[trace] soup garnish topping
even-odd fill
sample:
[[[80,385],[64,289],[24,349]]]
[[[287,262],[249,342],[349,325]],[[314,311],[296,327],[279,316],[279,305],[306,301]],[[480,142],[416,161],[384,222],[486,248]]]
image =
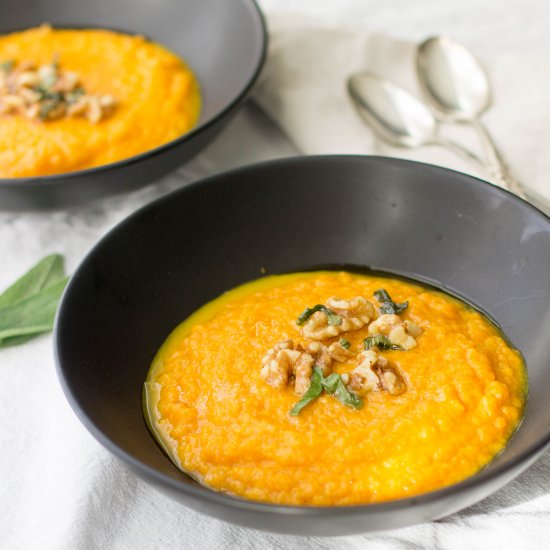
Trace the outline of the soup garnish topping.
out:
[[[275,389],[283,389],[289,384],[294,383],[294,392],[303,398],[290,410],[290,416],[297,416],[303,408],[325,392],[336,397],[347,406],[357,409],[362,406],[361,397],[372,391],[386,391],[394,397],[403,393],[408,389],[405,380],[398,368],[381,355],[382,350],[394,350],[403,351],[411,349],[417,345],[416,339],[422,334],[423,328],[409,320],[402,320],[399,316],[408,306],[408,302],[395,303],[385,289],[379,289],[373,293],[381,305],[377,308],[362,295],[346,300],[336,297],[329,298],[326,302],[304,310],[295,323],[302,328],[302,337],[312,341],[303,344],[288,340],[278,342],[262,358],[261,378]],[[344,337],[330,344],[319,342],[343,333],[360,329],[367,326],[370,336],[364,339],[364,350],[355,354],[351,349],[351,342]],[[350,363],[356,365],[351,372],[342,374],[331,373],[333,360],[342,363]]]

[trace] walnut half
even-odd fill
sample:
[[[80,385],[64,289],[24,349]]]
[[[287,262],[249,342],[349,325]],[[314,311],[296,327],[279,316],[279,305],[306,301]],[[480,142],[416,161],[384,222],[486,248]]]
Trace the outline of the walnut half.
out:
[[[276,389],[281,389],[287,385],[291,373],[294,365],[300,356],[300,352],[294,349],[294,343],[291,339],[277,343],[274,347],[270,349],[262,359],[262,368],[260,374],[261,378],[269,385]]]
[[[376,365],[374,369],[380,381],[381,388],[393,396],[399,395],[405,392],[407,388],[406,384],[403,378],[395,368],[389,365],[384,366]]]
[[[377,375],[373,370],[373,366],[378,363],[381,365],[387,365],[387,360],[373,350],[366,350],[357,355],[358,366],[353,369],[349,375],[348,389],[360,396],[362,396],[371,391],[379,390],[379,379]]]
[[[374,349],[364,351],[358,355],[359,365],[349,374],[348,389],[360,396],[372,391],[386,391],[393,396],[399,395],[405,392],[407,387],[404,379],[395,367],[391,366],[385,358],[378,354]]]
[[[97,123],[111,113],[116,108],[116,101],[114,97],[106,94],[89,94],[82,86],[78,74],[60,67],[58,61],[37,66],[30,62],[23,62],[7,61],[0,64],[0,115],[22,115],[30,119],[55,120],[67,117],[85,117],[92,123]]]
[[[343,346],[340,341],[332,343],[328,348],[328,351],[331,357],[335,360],[339,362],[344,363],[348,361],[352,358],[355,357],[355,353],[349,349]]]
[[[332,361],[326,346],[314,341],[305,347],[300,344],[295,344],[293,340],[287,340],[278,343],[266,353],[262,360],[262,368],[259,376],[269,385],[276,389],[281,389],[287,386],[294,376],[294,390],[297,395],[303,395],[309,389],[313,368],[316,364],[322,371],[324,376],[329,375]]]
[[[330,325],[327,315],[321,311],[317,311],[307,320],[302,329],[302,333],[304,337],[314,340],[323,340],[351,330],[358,330],[368,323],[375,315],[375,309],[372,303],[371,303],[363,297],[360,296],[346,300],[336,297],[332,297],[327,300],[326,306],[341,318],[341,324],[337,325]]]
[[[410,321],[403,321],[397,314],[383,314],[369,325],[368,330],[370,335],[384,335],[394,344],[406,350],[412,349],[417,345],[416,338],[422,334],[422,328]]]

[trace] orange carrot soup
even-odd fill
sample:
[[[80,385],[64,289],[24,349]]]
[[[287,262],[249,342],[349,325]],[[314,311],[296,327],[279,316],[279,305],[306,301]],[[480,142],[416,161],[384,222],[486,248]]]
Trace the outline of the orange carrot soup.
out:
[[[197,122],[200,109],[199,87],[194,74],[182,59],[164,47],[141,37],[100,29],[78,30],[55,29],[45,26],[0,36],[0,178],[11,178],[51,175],[99,166],[130,157],[159,146],[180,136],[191,129]]]
[[[449,295],[401,279],[372,275],[323,271],[265,277],[232,290],[198,310],[173,331],[156,356],[144,386],[144,413],[153,435],[178,468],[211,489],[258,501],[292,505],[346,505],[372,503],[413,496],[456,483],[478,472],[502,450],[520,423],[527,390],[526,371],[522,357],[484,315]]]

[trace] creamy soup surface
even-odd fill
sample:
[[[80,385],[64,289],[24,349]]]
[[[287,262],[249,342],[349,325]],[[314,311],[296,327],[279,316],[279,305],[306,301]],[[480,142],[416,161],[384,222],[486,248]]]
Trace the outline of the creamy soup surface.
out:
[[[203,307],[174,330],[157,354],[144,386],[144,416],[159,443],[179,468],[210,488],[257,501],[298,505],[347,505],[379,502],[413,496],[447,486],[474,474],[502,450],[520,422],[526,395],[526,370],[520,353],[509,345],[497,328],[482,314],[447,294],[400,279],[343,272],[311,272],[267,277],[238,287]]]

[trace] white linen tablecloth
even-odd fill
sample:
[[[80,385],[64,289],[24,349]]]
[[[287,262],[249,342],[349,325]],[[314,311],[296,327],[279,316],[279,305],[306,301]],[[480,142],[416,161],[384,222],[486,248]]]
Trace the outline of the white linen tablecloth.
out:
[[[345,0],[321,2],[310,0],[262,0],[274,32],[270,60],[254,98],[288,133],[289,141],[254,104],[248,104],[224,133],[195,160],[153,187],[66,211],[50,213],[0,214],[0,289],[6,286],[49,251],[65,254],[70,272],[102,234],[136,208],[165,193],[200,177],[244,163],[301,153],[353,152],[390,154],[469,169],[446,152],[433,149],[413,152],[382,147],[352,115],[341,80],[348,69],[375,68],[414,90],[410,61],[410,41],[443,31],[473,46],[489,67],[496,91],[496,105],[485,119],[521,180],[550,198],[548,144],[550,140],[549,67],[550,40],[547,30],[550,13],[548,4],[531,0],[514,6],[497,0],[449,2],[423,0],[413,3],[406,0]],[[50,550],[175,548],[180,549],[386,549],[547,549],[550,532],[550,453],[518,479],[485,501],[443,520],[389,532],[330,539],[279,536],[233,526],[195,513],[168,499],[125,470],[79,423],[60,390],[53,364],[51,338],[47,334],[21,347],[0,351],[0,549],[42,549]],[[321,68],[332,77],[321,79],[311,92],[309,78],[319,74],[312,63],[301,64],[324,43]],[[349,19],[365,28],[351,34]],[[345,44],[347,55],[331,48],[331,44]],[[302,15],[314,16],[324,22],[304,21]],[[311,99],[309,106],[300,107],[305,96]],[[301,16],[289,18],[288,11],[299,11]],[[309,80],[300,78],[301,66]],[[388,33],[401,39],[389,40]]]

